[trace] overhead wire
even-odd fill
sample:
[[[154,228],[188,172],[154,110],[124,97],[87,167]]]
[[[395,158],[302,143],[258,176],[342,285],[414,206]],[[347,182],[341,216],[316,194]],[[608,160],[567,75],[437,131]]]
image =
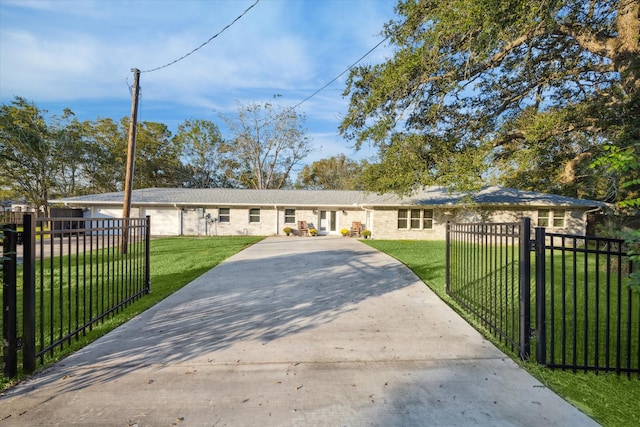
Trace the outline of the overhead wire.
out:
[[[349,71],[381,45],[389,39],[392,35],[388,35],[364,54],[327,83],[293,106],[288,108],[280,114],[287,114],[314,97],[332,84]],[[168,67],[188,57],[205,46],[233,25],[250,11],[254,7],[258,4],[260,0],[257,0],[248,7],[236,18],[221,30],[199,46],[186,54],[164,65],[143,71],[140,73],[148,73],[160,70]],[[127,79],[127,85],[130,87]]]
[[[376,49],[390,38],[392,34],[389,34],[354,62],[350,65],[334,78],[320,88],[304,99],[293,106],[286,109],[275,118],[259,127],[264,127],[277,120],[277,117],[288,114],[295,109],[312,98],[325,89],[353,68],[360,62],[369,55]],[[400,27],[404,26],[407,22],[405,21]]]
[[[334,78],[306,98],[290,108],[287,112],[292,110],[296,108],[310,99],[325,89],[349,71],[381,45],[391,37],[387,36],[353,63],[344,70]]]
[[[186,58],[205,46],[233,25],[252,9],[252,8],[256,6],[260,0],[256,0],[255,2],[246,9],[237,17],[233,21],[227,25],[221,30],[199,46],[194,49],[188,53],[164,65],[154,68],[147,70],[141,71],[141,73],[148,73],[160,70],[168,67]]]

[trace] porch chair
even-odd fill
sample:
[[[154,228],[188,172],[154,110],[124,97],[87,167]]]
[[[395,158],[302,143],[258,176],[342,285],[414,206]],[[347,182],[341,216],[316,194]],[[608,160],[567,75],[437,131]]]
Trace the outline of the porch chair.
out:
[[[309,228],[306,222],[307,221],[298,221],[298,237],[304,236],[308,236],[309,234]]]
[[[360,221],[354,221],[350,229],[349,236],[352,237],[361,237],[362,226]]]

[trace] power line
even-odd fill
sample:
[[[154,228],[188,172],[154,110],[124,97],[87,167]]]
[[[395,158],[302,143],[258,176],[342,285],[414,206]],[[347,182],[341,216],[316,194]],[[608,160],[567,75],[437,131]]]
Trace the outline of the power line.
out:
[[[142,71],[142,73],[147,73],[156,71],[162,69],[166,68],[186,58],[194,53],[209,43],[233,25],[246,14],[250,10],[257,5],[260,0],[257,0],[251,5],[240,15],[216,34],[211,37],[206,41],[199,46],[188,53],[177,59],[173,61],[162,66],[157,67],[149,70]]]
[[[339,74],[323,86],[304,99],[293,106],[286,109],[281,113],[277,115],[274,119],[267,122],[260,126],[260,128],[265,127],[276,121],[277,117],[284,116],[288,114],[307,101],[325,89],[337,80],[343,75],[349,71],[356,65],[365,58],[386,41],[390,38],[391,35],[388,35],[358,59]]]
[[[353,63],[334,78],[326,84],[304,99],[297,104],[290,108],[287,112],[293,110],[313,97],[332,84],[349,71],[357,64],[369,55],[382,44],[389,39],[390,35],[382,40]]]

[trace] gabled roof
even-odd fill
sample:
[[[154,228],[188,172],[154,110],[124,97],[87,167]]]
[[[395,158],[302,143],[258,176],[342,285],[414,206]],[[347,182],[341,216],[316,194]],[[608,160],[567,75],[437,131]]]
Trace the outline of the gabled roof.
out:
[[[208,189],[152,188],[133,190],[131,200],[133,206],[258,206],[271,207],[275,206],[308,207],[338,207],[343,208],[351,206],[375,207],[424,206],[434,207],[464,204],[468,201],[462,193],[451,193],[440,187],[428,187],[407,197],[401,197],[391,194],[379,194],[357,191],[313,190],[261,190],[216,188]],[[473,203],[485,206],[555,206],[588,208],[605,207],[605,203],[549,194],[493,186],[484,188],[470,197]],[[50,200],[51,203],[60,203],[79,206],[123,205],[124,192],[109,193],[88,195]]]

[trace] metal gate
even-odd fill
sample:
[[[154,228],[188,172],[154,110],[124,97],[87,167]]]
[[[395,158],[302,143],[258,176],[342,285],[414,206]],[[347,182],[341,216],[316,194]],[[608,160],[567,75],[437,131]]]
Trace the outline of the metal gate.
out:
[[[150,233],[150,217],[125,219],[103,218],[36,218],[30,213],[24,216],[24,230],[19,231],[15,225],[3,226],[3,305],[2,315],[3,333],[4,375],[13,377],[17,372],[18,354],[22,355],[22,368],[27,373],[35,370],[38,358],[42,364],[45,354],[53,354],[54,350],[66,346],[111,314],[150,291],[149,253]],[[18,237],[23,233],[22,246],[18,247]]]
[[[526,217],[517,223],[505,223],[447,224],[446,292],[478,319],[486,329],[526,360],[534,353],[537,362],[552,368],[637,374],[640,379],[640,293],[632,291],[626,284],[635,267],[626,254],[623,240],[552,233],[541,227],[535,227],[535,238],[532,238],[530,220]]]
[[[517,223],[477,223],[465,224],[447,223],[446,282],[446,290],[451,297],[468,310],[493,334],[524,359],[529,359],[531,342],[530,323],[530,242],[528,232],[530,225],[530,219],[526,218]]]

